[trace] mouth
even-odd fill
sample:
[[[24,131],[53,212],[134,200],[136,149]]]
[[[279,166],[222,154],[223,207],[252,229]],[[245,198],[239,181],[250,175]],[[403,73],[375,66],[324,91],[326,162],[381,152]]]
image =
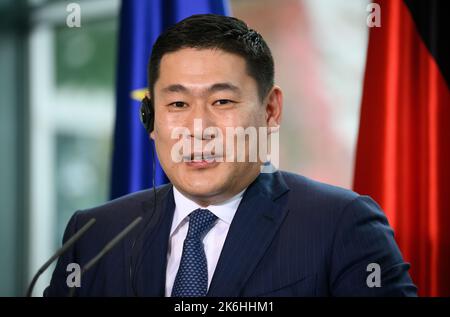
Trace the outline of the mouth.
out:
[[[185,156],[184,155],[183,160],[187,166],[194,168],[208,168],[216,166],[221,162],[222,162],[222,156],[221,156],[214,154],[197,153],[193,153],[189,156]]]

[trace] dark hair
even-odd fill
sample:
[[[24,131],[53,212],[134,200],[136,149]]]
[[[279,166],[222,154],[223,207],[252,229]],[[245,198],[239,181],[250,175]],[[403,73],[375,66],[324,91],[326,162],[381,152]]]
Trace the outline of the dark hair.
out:
[[[227,52],[236,54],[244,58],[246,62],[248,74],[256,80],[259,95],[262,100],[274,85],[274,64],[272,55],[268,46],[260,34],[250,28],[242,21],[236,18],[211,14],[200,14],[191,16],[170,27],[159,36],[153,47],[148,67],[148,78],[151,95],[154,96],[153,89],[159,75],[160,62],[164,54],[177,51],[183,48],[195,48],[204,49],[213,48],[220,49]]]

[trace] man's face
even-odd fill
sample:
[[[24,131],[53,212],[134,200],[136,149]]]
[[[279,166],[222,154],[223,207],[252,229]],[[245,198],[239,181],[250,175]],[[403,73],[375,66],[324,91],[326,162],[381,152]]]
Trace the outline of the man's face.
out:
[[[194,134],[194,119],[201,119],[202,128],[215,127],[221,130],[224,137],[223,142],[225,146],[226,127],[267,127],[267,114],[259,96],[256,81],[247,74],[245,61],[242,57],[217,49],[203,49],[185,48],[172,53],[165,54],[161,60],[158,79],[154,86],[155,128],[151,135],[155,142],[159,160],[170,181],[183,193],[201,204],[217,203],[229,198],[241,191],[253,181],[259,173],[261,162],[249,161],[247,152],[245,162],[237,162],[236,157],[231,163],[223,156],[223,162],[214,161],[209,163],[197,158],[194,162],[175,162],[171,153],[174,146],[180,140],[171,136],[174,128],[187,128],[192,134],[188,137],[193,145],[194,137],[199,140],[204,154],[206,144],[212,140],[206,138]]]

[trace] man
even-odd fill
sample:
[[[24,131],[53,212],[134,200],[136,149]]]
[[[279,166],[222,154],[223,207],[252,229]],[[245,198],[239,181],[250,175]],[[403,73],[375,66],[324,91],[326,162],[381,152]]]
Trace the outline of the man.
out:
[[[244,160],[237,160],[237,147],[225,141],[225,149],[236,149],[230,158],[218,147],[213,151],[206,151],[206,144],[231,127],[254,128],[269,128],[268,136],[280,124],[282,109],[282,91],[274,83],[274,64],[270,51],[262,37],[238,19],[214,15],[196,15],[183,20],[162,34],[154,45],[149,65],[149,94],[143,109],[143,119],[150,136],[154,141],[160,162],[172,184],[128,195],[92,209],[76,212],[69,223],[63,240],[69,239],[83,224],[95,217],[97,222],[74,247],[60,258],[49,286],[44,293],[48,296],[66,296],[69,292],[66,267],[71,262],[82,266],[98,253],[105,244],[139,215],[145,220],[83,277],[75,295],[84,296],[416,296],[416,289],[408,274],[409,265],[404,262],[384,214],[373,200],[350,191],[321,183],[287,172],[260,173],[264,159],[250,160],[251,152],[259,148],[246,137],[244,144]],[[174,149],[181,139],[173,137],[174,130],[185,128],[184,140],[191,144],[200,141],[200,148],[183,153],[183,160],[177,160]],[[209,135],[198,131],[195,122],[199,120],[204,128],[214,127]]]

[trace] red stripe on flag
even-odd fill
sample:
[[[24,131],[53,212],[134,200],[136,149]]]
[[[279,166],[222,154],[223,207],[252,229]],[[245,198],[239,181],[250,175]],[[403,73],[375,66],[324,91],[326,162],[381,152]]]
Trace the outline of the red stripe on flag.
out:
[[[371,28],[361,111],[359,136],[357,145],[354,188],[358,193],[370,195],[380,203],[396,233],[396,239],[406,260],[411,263],[411,274],[414,281],[418,286],[420,295],[431,296],[450,296],[450,94],[449,89],[435,61],[424,44],[417,31],[409,11],[401,0],[380,0],[382,28]]]

